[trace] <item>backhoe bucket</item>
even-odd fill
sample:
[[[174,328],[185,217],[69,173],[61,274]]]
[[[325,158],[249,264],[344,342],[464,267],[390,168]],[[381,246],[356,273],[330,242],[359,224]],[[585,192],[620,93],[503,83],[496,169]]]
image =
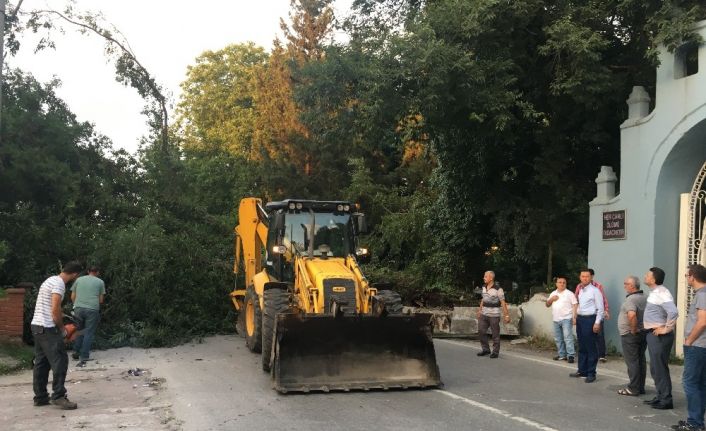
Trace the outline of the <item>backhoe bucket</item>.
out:
[[[373,316],[307,316],[283,313],[277,316],[273,361],[271,370],[275,389],[280,393],[360,389],[365,390],[374,389],[438,387],[441,383],[432,337],[431,318],[430,314]]]

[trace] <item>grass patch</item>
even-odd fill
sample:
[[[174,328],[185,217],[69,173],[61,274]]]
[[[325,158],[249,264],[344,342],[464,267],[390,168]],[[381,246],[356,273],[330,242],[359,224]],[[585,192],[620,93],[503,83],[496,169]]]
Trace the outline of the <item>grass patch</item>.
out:
[[[34,355],[34,349],[20,342],[4,341],[0,341],[0,375],[8,374],[25,369],[31,369]]]
[[[528,337],[527,345],[535,349],[540,350],[549,350],[556,349],[556,345],[554,339],[542,334],[536,335]]]

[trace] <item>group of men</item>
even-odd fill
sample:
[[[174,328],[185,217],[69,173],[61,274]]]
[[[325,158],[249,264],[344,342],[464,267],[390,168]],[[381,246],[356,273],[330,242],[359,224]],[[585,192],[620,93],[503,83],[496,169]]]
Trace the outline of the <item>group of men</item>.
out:
[[[98,266],[89,267],[87,275],[78,277],[84,270],[79,262],[68,262],[63,268],[60,274],[47,278],[40,287],[31,324],[31,331],[33,335],[35,352],[35,362],[33,374],[34,406],[42,406],[51,404],[61,409],[77,409],[77,404],[68,400],[65,382],[68,366],[68,355],[66,350],[67,332],[64,323],[62,304],[68,283],[73,282],[71,297],[73,304],[73,315],[80,329],[79,334],[73,341],[73,358],[79,360],[75,367],[85,367],[89,358],[90,350],[100,317],[99,309],[105,298],[105,284],[99,277],[100,273]],[[51,398],[47,390],[48,378],[50,369],[53,374]]]
[[[625,299],[621,307],[618,322],[623,354],[629,377],[629,385],[618,390],[618,395],[637,396],[645,393],[646,365],[645,351],[649,351],[651,375],[658,393],[653,399],[643,401],[655,409],[673,409],[672,388],[668,364],[675,338],[674,333],[678,312],[670,291],[663,286],[665,271],[653,266],[644,277],[644,282],[650,290],[647,296],[640,288],[640,278],[630,275],[624,281]],[[552,308],[555,337],[558,353],[556,360],[566,359],[569,363],[573,363],[575,354],[572,326],[575,326],[579,345],[578,368],[570,377],[583,378],[587,384],[596,381],[596,369],[599,358],[605,358],[605,342],[602,336],[604,320],[609,318],[607,300],[603,286],[593,280],[594,273],[590,268],[580,271],[580,282],[574,293],[567,289],[567,278],[562,276],[556,277],[556,288],[546,301],[546,306]],[[706,291],[706,268],[701,265],[691,265],[685,275],[688,283],[695,291],[687,317],[687,323],[685,328],[683,385],[687,399],[687,421],[681,421],[671,428],[681,431],[704,430],[704,413],[706,409]]]

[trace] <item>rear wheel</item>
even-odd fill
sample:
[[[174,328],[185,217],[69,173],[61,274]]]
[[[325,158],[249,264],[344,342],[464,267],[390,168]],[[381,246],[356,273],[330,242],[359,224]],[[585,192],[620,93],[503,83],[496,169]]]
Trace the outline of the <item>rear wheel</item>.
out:
[[[286,311],[289,307],[290,294],[285,290],[281,289],[269,289],[264,292],[264,311],[263,320],[262,343],[262,367],[264,371],[269,372],[274,340],[274,330],[277,314]]]
[[[380,300],[385,304],[385,309],[388,314],[402,314],[403,311],[402,300],[400,296],[397,292],[390,290],[381,290],[377,292],[376,297]]]
[[[258,297],[253,286],[249,286],[246,291],[244,312],[245,316],[245,335],[247,347],[253,352],[260,353],[262,348],[262,312],[259,305]]]

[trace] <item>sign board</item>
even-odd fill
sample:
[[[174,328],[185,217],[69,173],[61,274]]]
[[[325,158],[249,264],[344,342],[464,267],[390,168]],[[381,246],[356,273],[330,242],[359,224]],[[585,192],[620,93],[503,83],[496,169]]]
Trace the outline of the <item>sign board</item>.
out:
[[[602,240],[621,240],[626,238],[626,210],[618,210],[616,211],[611,211],[603,212],[602,225]]]

